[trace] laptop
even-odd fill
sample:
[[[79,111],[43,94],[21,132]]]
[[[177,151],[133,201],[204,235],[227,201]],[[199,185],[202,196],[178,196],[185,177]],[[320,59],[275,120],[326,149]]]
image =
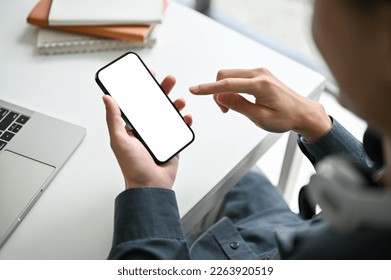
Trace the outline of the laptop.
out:
[[[83,140],[86,134],[85,128],[7,102],[0,100],[0,249],[17,227],[65,163]]]

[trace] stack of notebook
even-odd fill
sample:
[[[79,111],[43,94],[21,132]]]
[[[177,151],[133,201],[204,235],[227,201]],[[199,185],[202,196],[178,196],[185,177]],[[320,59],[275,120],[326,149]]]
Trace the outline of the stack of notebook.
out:
[[[27,19],[28,23],[39,27],[37,43],[37,49],[40,54],[47,54],[81,52],[109,50],[131,49],[138,48],[152,47],[156,41],[155,26],[161,22],[163,17],[163,12],[167,4],[168,0],[117,0],[113,1],[101,0],[40,0],[30,13]]]

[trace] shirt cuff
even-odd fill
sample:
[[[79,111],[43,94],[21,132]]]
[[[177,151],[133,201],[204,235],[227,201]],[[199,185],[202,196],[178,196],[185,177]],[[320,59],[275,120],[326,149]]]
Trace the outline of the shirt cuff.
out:
[[[118,195],[115,202],[114,233],[113,242],[113,246],[129,241],[133,240],[151,238],[164,238],[183,239],[184,236],[179,213],[176,198],[174,191],[160,188],[144,187],[145,188],[129,189]]]
[[[335,154],[348,155],[354,160],[361,164],[363,164],[371,166],[372,164],[369,159],[366,155],[362,143],[359,141],[351,134],[335,119],[331,118],[333,122],[331,129],[329,130],[327,134],[317,141],[313,142],[307,142],[303,136],[299,135],[298,139],[298,143],[302,151],[306,156],[314,165],[327,156]]]

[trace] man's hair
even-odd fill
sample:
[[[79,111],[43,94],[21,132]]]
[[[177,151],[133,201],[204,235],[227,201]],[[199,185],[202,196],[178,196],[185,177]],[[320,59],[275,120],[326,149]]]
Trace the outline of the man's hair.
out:
[[[385,7],[385,5],[391,8],[391,0],[348,0],[349,4],[361,12],[365,13],[370,14],[374,12],[378,9],[382,7]]]

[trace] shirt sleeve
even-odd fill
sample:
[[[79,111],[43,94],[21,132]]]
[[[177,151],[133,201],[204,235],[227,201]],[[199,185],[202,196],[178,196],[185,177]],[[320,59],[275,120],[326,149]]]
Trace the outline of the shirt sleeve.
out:
[[[317,141],[313,142],[307,142],[302,135],[298,135],[298,145],[304,154],[311,162],[314,165],[327,156],[336,154],[349,156],[353,160],[360,165],[371,170],[375,168],[374,164],[365,152],[363,144],[358,140],[349,132],[336,120],[332,118],[333,123],[331,128],[326,135]]]
[[[146,187],[144,188],[130,189],[123,192],[116,198],[115,205],[114,230],[113,245],[108,258],[113,259],[189,259],[189,251],[185,240],[178,209],[175,194],[172,190]]]

